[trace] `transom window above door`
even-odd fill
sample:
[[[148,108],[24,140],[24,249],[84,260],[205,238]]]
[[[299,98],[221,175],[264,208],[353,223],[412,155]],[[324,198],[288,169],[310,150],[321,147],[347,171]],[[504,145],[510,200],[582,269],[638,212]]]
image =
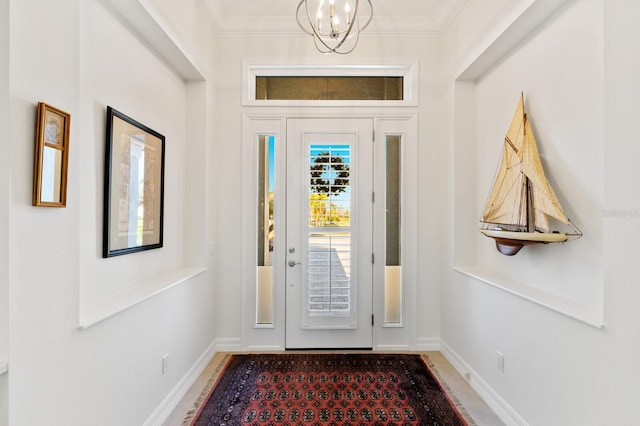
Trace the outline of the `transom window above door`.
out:
[[[320,101],[331,100],[335,101],[354,100],[389,101],[403,101],[403,77],[354,76],[256,76],[256,100],[311,100]]]
[[[373,65],[324,65],[320,66],[298,65],[274,65],[254,64],[246,62],[243,65],[243,105],[248,106],[382,106],[387,107],[418,106],[418,63]]]

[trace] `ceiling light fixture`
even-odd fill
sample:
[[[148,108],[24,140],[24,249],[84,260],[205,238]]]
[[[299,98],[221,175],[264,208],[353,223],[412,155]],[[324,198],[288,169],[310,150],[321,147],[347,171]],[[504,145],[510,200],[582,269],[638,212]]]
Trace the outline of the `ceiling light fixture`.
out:
[[[313,37],[316,49],[322,53],[348,54],[354,50],[359,40],[360,33],[370,24],[373,16],[373,7],[370,0],[301,0],[297,8],[296,17],[298,24],[302,30]],[[359,11],[359,3],[368,3],[368,15],[362,26]]]

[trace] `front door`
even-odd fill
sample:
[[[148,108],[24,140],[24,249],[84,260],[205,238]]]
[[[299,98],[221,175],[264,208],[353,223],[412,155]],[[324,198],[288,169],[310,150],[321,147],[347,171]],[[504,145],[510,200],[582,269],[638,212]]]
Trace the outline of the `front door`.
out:
[[[373,186],[373,119],[287,119],[287,217],[286,232],[287,238],[286,309],[286,345],[287,349],[302,348],[372,348],[372,327]]]

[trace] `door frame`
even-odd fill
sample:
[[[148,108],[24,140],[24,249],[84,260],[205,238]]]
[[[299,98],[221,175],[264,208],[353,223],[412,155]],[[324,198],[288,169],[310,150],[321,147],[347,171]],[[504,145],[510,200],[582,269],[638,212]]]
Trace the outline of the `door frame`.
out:
[[[287,220],[286,226],[287,248],[298,248],[297,252],[288,254],[288,262],[294,262],[295,266],[287,268],[286,285],[286,311],[285,338],[287,349],[352,348],[371,348],[373,344],[373,327],[371,323],[373,312],[373,266],[371,260],[373,249],[373,202],[371,195],[373,188],[374,143],[373,138],[374,123],[373,118],[316,118],[309,119],[287,118],[287,192],[286,196]],[[307,215],[309,207],[309,150],[312,145],[349,145],[350,165],[350,237],[350,304],[349,315],[332,315],[328,317],[309,315],[306,307],[308,282],[307,274],[311,267],[309,260],[309,219]]]
[[[401,324],[385,325],[382,321],[384,310],[384,266],[380,260],[374,264],[373,312],[376,319],[373,330],[373,350],[415,350],[417,346],[417,286],[418,188],[417,111],[404,111],[393,114],[382,108],[368,109],[356,112],[351,109],[333,108],[327,113],[327,108],[309,109],[303,114],[288,108],[276,108],[270,113],[242,113],[242,162],[241,166],[242,192],[242,229],[239,236],[242,240],[240,328],[241,334],[237,346],[244,351],[279,351],[285,349],[285,289],[284,285],[286,254],[284,227],[277,226],[286,220],[283,206],[278,208],[278,197],[276,193],[275,226],[274,276],[273,297],[273,325],[256,324],[255,313],[256,308],[257,256],[257,170],[256,135],[273,135],[276,139],[276,176],[276,181],[285,182],[286,164],[282,157],[286,151],[286,119],[291,118],[372,118],[375,134],[374,172],[382,166],[384,158],[380,156],[385,134],[403,135],[402,164],[402,247],[403,319]],[[384,239],[374,235],[374,253],[380,253],[376,259],[384,259]],[[385,218],[378,202],[374,208],[374,226]],[[381,199],[383,181],[374,178],[375,199]],[[277,191],[286,193],[286,188]]]

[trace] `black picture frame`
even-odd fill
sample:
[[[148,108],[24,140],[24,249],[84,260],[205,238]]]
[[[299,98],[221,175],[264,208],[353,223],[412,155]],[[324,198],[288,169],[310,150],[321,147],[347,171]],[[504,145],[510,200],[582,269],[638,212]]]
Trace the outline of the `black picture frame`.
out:
[[[113,108],[107,106],[104,189],[103,258],[111,257],[163,247],[164,191],[165,142],[164,136]]]

